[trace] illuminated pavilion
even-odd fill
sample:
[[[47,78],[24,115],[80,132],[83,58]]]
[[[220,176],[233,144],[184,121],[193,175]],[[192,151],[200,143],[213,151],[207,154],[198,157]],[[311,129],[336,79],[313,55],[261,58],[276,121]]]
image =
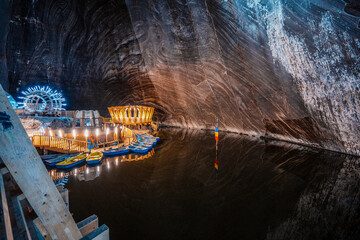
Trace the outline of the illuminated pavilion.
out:
[[[123,106],[109,107],[108,109],[110,113],[112,120],[113,123],[127,125],[143,125],[150,124],[152,121],[152,117],[154,112],[154,108],[152,107],[141,106],[135,105],[129,105],[127,106]]]

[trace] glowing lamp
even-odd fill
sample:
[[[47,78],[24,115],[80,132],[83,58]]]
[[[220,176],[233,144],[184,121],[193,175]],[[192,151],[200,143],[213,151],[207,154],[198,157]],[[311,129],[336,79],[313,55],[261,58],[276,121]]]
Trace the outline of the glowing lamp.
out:
[[[72,131],[73,138],[75,139],[76,137],[76,130],[74,128]]]
[[[88,130],[86,129],[84,133],[86,140],[88,138],[89,134]]]

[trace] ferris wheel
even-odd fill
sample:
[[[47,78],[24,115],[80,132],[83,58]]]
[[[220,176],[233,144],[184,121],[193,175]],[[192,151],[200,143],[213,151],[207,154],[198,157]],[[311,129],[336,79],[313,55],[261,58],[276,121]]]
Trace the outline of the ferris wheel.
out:
[[[64,110],[64,106],[66,106],[65,99],[59,91],[54,90],[48,86],[37,86],[33,87],[29,87],[26,91],[22,91],[23,96],[18,98],[23,100],[19,104],[19,108],[23,108],[30,112],[38,112],[42,113],[53,114],[59,111]]]

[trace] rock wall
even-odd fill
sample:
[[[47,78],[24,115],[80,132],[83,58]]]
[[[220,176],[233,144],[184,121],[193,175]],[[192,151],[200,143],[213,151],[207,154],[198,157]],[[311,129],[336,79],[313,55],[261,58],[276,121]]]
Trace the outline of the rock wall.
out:
[[[6,42],[8,31],[8,25],[10,14],[10,8],[11,4],[10,0],[4,0],[0,2],[0,24],[1,22],[0,31],[0,83],[3,87],[5,91],[8,91],[9,86],[8,79],[7,67],[6,54]]]
[[[70,108],[87,108],[98,109],[105,114],[107,106],[132,103],[149,105],[157,109],[157,119],[168,125],[195,128],[210,128],[214,127],[216,116],[220,119],[221,129],[253,135],[271,137],[353,154],[360,154],[360,90],[359,72],[360,32],[358,27],[360,14],[358,1],[292,0],[179,0],[69,1],[63,0],[27,1],[13,0],[7,47],[10,93],[14,95],[25,86],[36,83],[42,84],[47,83],[62,89],[69,102]]]
[[[108,114],[107,107],[113,105],[147,101],[151,106],[153,96],[151,83],[146,73],[143,69],[142,57],[135,38],[125,4],[120,1],[87,1],[83,0],[77,1],[56,0],[38,1],[29,1],[13,0],[9,34],[7,44],[7,53],[10,88],[10,92],[15,96],[26,87],[38,84],[52,86],[61,91],[68,101],[68,106],[72,109],[99,109],[104,114]]]
[[[357,26],[358,19],[343,12],[345,2],[337,1],[330,3],[318,0],[298,2],[299,1],[220,1],[216,0],[198,1],[128,1],[127,2],[132,22],[148,72],[160,99],[160,103],[170,115],[166,122],[171,125],[186,126],[198,128],[205,128],[214,123],[215,117],[220,116],[221,127],[231,131],[237,131],[309,144],[333,150],[359,154],[359,110],[360,105],[359,78],[359,30]]]

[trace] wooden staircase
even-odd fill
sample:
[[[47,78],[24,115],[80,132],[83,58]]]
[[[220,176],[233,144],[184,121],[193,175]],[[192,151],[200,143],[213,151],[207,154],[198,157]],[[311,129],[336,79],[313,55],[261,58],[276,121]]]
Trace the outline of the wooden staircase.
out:
[[[31,207],[25,196],[24,196],[9,172],[6,167],[0,169],[1,214],[0,217],[0,240],[10,240],[14,239],[29,240],[43,240],[51,239],[44,226]],[[81,239],[88,239],[109,240],[109,228],[105,225],[99,226],[99,222],[96,215],[93,215],[76,224],[84,238]],[[63,187],[57,187],[67,207],[69,207],[69,203],[68,190]]]

